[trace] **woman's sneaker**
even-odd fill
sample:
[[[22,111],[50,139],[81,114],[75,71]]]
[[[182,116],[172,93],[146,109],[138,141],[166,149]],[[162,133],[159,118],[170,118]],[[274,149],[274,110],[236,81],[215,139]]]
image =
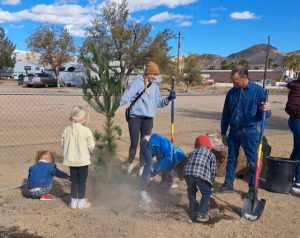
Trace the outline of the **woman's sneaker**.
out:
[[[145,191],[143,190],[144,191],[140,191],[139,194],[140,198],[142,201],[143,202],[147,204],[152,202],[150,195]]]
[[[195,219],[197,222],[207,222],[209,220],[209,216],[207,215],[200,215],[200,214],[196,216]]]
[[[294,183],[292,189],[292,191],[296,193],[300,193],[300,183]]]
[[[132,174],[131,173],[136,166],[137,168],[138,163],[135,161],[133,161],[133,162],[129,164],[127,170],[128,174]]]

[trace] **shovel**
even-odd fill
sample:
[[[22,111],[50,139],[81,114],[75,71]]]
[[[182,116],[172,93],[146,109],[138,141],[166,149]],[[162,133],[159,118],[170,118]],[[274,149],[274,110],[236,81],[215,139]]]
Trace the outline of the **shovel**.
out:
[[[253,198],[245,198],[244,201],[242,211],[242,215],[247,219],[253,221],[259,219],[263,212],[265,206],[266,200],[264,199],[258,200],[258,193],[259,175],[261,170],[262,154],[262,144],[265,125],[266,112],[264,110],[263,115],[263,117],[261,122],[261,126],[259,138],[258,153],[257,157],[256,166],[254,185],[254,193]],[[268,100],[268,90],[266,90],[266,94],[265,99],[266,103]]]
[[[171,106],[171,137],[170,139],[173,144],[174,144],[174,114],[175,110],[174,105],[174,100],[172,97]],[[174,92],[175,86],[175,79],[174,75],[171,79],[171,92]]]

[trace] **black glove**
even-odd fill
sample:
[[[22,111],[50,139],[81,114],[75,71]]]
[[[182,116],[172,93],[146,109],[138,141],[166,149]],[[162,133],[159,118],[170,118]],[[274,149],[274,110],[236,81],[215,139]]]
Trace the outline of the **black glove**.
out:
[[[170,102],[171,100],[176,98],[176,92],[174,91],[170,91],[170,93],[168,97],[167,98]]]

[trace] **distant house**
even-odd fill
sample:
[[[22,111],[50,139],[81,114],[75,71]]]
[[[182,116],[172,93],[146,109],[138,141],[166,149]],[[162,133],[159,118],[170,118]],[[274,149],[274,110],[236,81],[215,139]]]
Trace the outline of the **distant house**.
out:
[[[231,83],[230,75],[231,71],[232,70],[202,70],[201,72],[201,76],[207,79],[212,79],[216,83]],[[284,76],[284,71],[267,70],[266,75],[266,79],[274,80],[278,82],[282,81]],[[248,73],[249,73],[249,77],[252,81],[257,82],[259,82],[264,79],[264,70],[249,70]]]
[[[19,75],[22,74],[27,75],[25,74],[33,73],[31,74],[39,73],[43,71],[44,71],[44,67],[43,67],[38,64],[34,62],[18,61],[17,61],[14,68],[13,69],[13,75],[14,77]]]
[[[3,76],[3,78],[12,78],[13,76],[13,68],[5,66],[1,67],[0,68],[0,80]]]
[[[66,62],[65,66],[60,68],[58,78],[62,81],[63,81],[66,86],[77,87],[81,87],[81,86],[82,80],[81,82],[82,77],[86,77],[87,76],[86,71],[86,69],[83,64],[79,63],[71,62],[67,63]]]

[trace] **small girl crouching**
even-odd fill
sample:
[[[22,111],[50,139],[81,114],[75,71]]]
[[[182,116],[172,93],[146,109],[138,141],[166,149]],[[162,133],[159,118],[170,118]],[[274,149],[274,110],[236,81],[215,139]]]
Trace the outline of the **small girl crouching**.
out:
[[[73,210],[77,208],[80,209],[88,208],[92,205],[87,200],[85,196],[86,185],[86,181],[88,176],[88,165],[91,164],[90,157],[90,153],[92,153],[95,147],[95,143],[92,132],[88,127],[84,126],[87,122],[89,118],[87,111],[83,107],[79,106],[75,106],[71,111],[70,120],[72,124],[66,127],[63,132],[61,139],[64,157],[63,164],[70,167],[71,181],[71,201],[70,206]]]
[[[53,198],[49,193],[52,187],[53,179],[54,176],[61,178],[68,179],[70,178],[70,176],[57,168],[55,162],[53,154],[48,150],[44,150],[36,152],[35,164],[29,168],[28,181],[28,185],[29,193],[30,197],[35,199],[39,198],[41,200],[52,200]]]

